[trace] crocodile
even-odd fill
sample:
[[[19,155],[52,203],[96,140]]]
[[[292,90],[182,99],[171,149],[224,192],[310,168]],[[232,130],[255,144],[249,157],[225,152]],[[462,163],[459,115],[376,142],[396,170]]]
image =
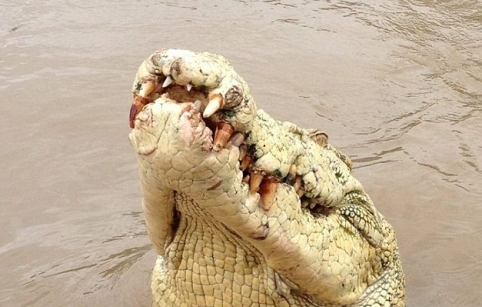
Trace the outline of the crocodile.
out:
[[[358,180],[352,177],[352,161],[328,142],[328,133],[318,129],[306,129],[289,122],[277,121],[257,106],[246,82],[223,56],[210,53],[175,49],[164,49],[152,53],[139,67],[133,85],[133,100],[129,116],[130,130],[129,139],[136,153],[142,192],[142,205],[149,236],[158,255],[151,279],[152,306],[379,306],[405,306],[405,283],[397,242],[393,228],[376,208]]]

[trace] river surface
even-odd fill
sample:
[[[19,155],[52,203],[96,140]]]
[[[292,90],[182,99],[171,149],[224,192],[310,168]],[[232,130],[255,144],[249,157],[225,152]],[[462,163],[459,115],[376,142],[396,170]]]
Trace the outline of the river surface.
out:
[[[408,306],[482,306],[482,3],[474,0],[260,1],[164,1],[2,0],[0,7],[0,193],[0,307],[111,306],[149,306],[149,274],[155,260],[143,222],[136,160],[127,138],[132,82],[138,65],[154,51],[161,48],[180,48],[218,53],[226,56],[250,85],[259,106],[278,119],[329,131],[331,143],[353,158],[355,176],[362,182],[378,208],[396,228],[406,277]]]

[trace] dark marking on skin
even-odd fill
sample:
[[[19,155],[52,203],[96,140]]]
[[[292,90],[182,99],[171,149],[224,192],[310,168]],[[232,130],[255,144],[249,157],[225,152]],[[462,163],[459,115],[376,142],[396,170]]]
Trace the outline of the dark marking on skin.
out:
[[[289,184],[290,185],[294,185],[296,177],[297,176],[292,176],[292,175],[288,173],[285,179],[285,183]]]
[[[258,240],[265,240],[267,237],[269,233],[269,222],[265,222],[267,223],[263,225],[263,224],[259,226],[263,228],[262,230],[263,230],[262,234],[258,235],[259,236],[254,236],[253,239]]]
[[[272,172],[272,176],[276,178],[282,178],[282,174],[280,170],[278,169],[277,169]]]
[[[278,273],[275,273],[274,276],[275,289],[278,294],[284,299],[287,301],[288,301],[287,297],[284,295],[283,290],[282,284],[284,284],[284,283]]]
[[[322,215],[327,216],[332,213],[334,212],[333,208],[328,207],[321,205],[317,205],[312,211],[312,213],[317,213]]]
[[[180,75],[182,72],[182,64],[183,60],[181,59],[177,59],[172,63],[171,70],[171,71],[176,73],[176,75]]]
[[[234,111],[232,110],[227,109],[223,109],[223,110],[218,111],[227,117],[234,117],[236,115]]]
[[[238,86],[233,86],[233,87],[229,89],[227,93],[225,94],[225,98],[226,106],[230,108],[240,105],[243,101],[243,94],[242,89]]]
[[[171,226],[172,232],[175,233],[176,233],[178,228],[179,228],[181,216],[181,212],[177,211],[179,210],[174,210],[173,215],[173,220]]]
[[[311,305],[316,305],[316,304],[312,299],[310,296],[303,292],[297,289],[290,288],[290,291],[291,295],[296,297],[300,297],[307,301],[311,303]]]
[[[249,152],[252,156],[256,156],[254,154],[256,153],[257,149],[255,144],[250,144],[248,148],[248,154]]]
[[[216,184],[206,190],[210,191],[214,190],[222,184],[222,180],[220,180],[220,181],[216,183]]]

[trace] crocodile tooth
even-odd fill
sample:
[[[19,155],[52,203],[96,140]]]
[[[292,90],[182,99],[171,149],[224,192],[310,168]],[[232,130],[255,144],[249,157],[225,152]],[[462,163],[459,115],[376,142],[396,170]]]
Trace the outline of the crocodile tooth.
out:
[[[210,99],[204,111],[203,116],[205,118],[209,117],[212,115],[222,107],[224,103],[222,96],[219,94],[214,94]]]
[[[135,127],[134,120],[135,122],[135,118],[138,112],[137,113],[137,108],[135,104],[132,104],[130,111],[129,118],[129,123],[131,128],[133,128]]]
[[[234,132],[234,129],[232,125],[228,123],[223,122],[219,122],[214,137],[213,145],[213,149],[214,151],[218,151],[222,149],[227,143],[231,137]]]
[[[263,179],[263,175],[262,174],[257,172],[253,172],[251,175],[250,182],[250,191],[253,192],[257,192]]]
[[[201,108],[202,106],[202,102],[200,100],[196,100],[194,103],[194,104],[193,112],[196,113],[200,113]]]
[[[239,147],[242,143],[244,140],[244,135],[242,133],[238,132],[239,133],[234,134],[230,141],[234,146]]]
[[[186,85],[186,89],[188,92],[191,91],[191,90],[193,86],[193,85],[189,83]]]
[[[296,176],[294,181],[293,186],[296,192],[298,192],[301,186],[302,182],[302,177],[300,176]]]
[[[301,198],[305,193],[305,189],[302,187],[300,187],[297,192],[297,195]]]
[[[246,154],[243,158],[240,165],[241,170],[244,171],[251,165],[252,160],[251,156]]]
[[[263,209],[267,211],[270,209],[274,202],[275,194],[277,186],[277,180],[274,178],[265,178],[267,179],[263,180],[260,186],[261,205]]]
[[[250,179],[250,175],[247,175],[243,177],[242,182],[247,183],[249,183]]]
[[[134,99],[133,103],[130,110],[129,119],[130,127],[133,128],[134,128],[135,124],[135,119],[138,114],[142,110],[144,106],[150,102],[148,99],[138,96],[137,95]]]
[[[168,86],[173,83],[173,81],[172,77],[168,75],[164,81],[162,85],[163,89],[164,88]]]
[[[309,203],[306,199],[304,200],[302,200],[301,203],[301,207],[304,208],[308,207]]]
[[[241,144],[239,147],[239,161],[243,161],[243,160],[245,157],[247,153],[247,145],[245,144]]]
[[[143,83],[139,92],[139,96],[145,98],[148,96],[155,90],[156,86],[154,82],[152,81],[148,81],[144,83]]]
[[[311,201],[309,205],[310,209],[314,209],[317,204],[316,201],[312,200],[314,201]]]

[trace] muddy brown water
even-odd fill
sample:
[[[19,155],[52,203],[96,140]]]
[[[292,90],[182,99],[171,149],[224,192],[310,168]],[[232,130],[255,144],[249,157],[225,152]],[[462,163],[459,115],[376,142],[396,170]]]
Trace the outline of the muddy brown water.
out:
[[[408,306],[482,306],[482,263],[482,4],[475,0],[315,1],[161,1],[4,0],[0,4],[0,164],[0,306],[148,306],[150,298],[148,287],[150,271],[155,261],[143,222],[135,156],[127,141],[131,83],[138,66],[154,49],[173,47],[224,54],[250,84],[259,106],[277,118],[329,131],[331,142],[354,159],[356,176],[397,231],[407,282]]]

